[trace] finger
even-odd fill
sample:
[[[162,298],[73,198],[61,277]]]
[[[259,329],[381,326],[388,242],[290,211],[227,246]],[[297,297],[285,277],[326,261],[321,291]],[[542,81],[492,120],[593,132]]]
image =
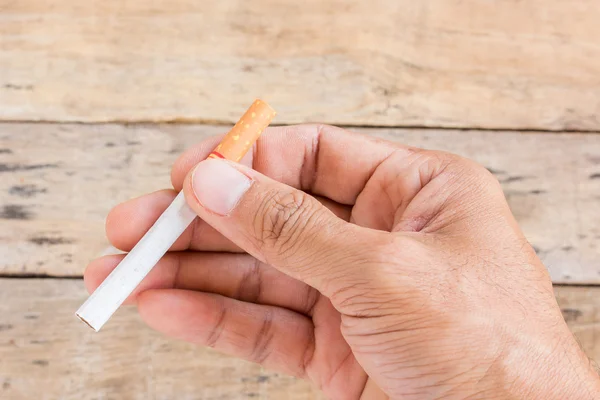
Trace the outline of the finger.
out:
[[[272,267],[258,261],[247,254],[189,252],[175,252],[166,254],[157,264],[129,297],[125,304],[135,303],[139,294],[147,290],[156,289],[183,289],[214,293],[242,301],[260,304],[278,306],[311,316],[314,307],[320,296],[319,292],[313,288],[284,274]],[[89,264],[84,274],[84,281],[88,292],[92,293],[125,256],[123,255],[113,255],[96,259]]]
[[[172,190],[162,190],[130,200],[117,206],[110,211],[106,223],[106,234],[111,244],[122,251],[130,251],[141,238],[150,228],[175,197],[177,193]],[[203,220],[198,218],[192,224],[171,247],[171,251],[189,250],[240,252],[240,248],[222,235]],[[350,207],[339,204],[322,197],[320,201],[340,218],[349,220],[351,211]]]
[[[256,170],[273,179],[298,189],[329,198],[339,203],[352,205],[379,164],[395,151],[406,153],[413,151],[410,147],[351,133],[341,128],[321,125],[295,126],[268,128],[257,142],[251,159],[245,159],[241,164],[250,165]],[[209,154],[216,141],[212,138],[195,146],[187,151],[176,161],[172,170],[172,183],[177,190],[181,190],[186,174]]]
[[[129,252],[156,221],[178,194],[172,190],[162,190],[130,200],[115,207],[110,211],[106,221],[106,232],[109,242],[118,249]],[[201,219],[195,219],[192,223],[176,241],[171,247],[171,251],[179,251],[188,249],[193,250],[220,251],[241,251],[241,249],[225,238],[217,231]]]
[[[352,280],[365,278],[372,271],[355,266],[362,264],[355,262],[369,256],[371,249],[365,243],[375,245],[383,233],[362,228],[339,219],[312,197],[301,191],[272,180],[246,167],[224,160],[207,160],[200,163],[186,179],[184,190],[188,203],[200,217],[250,254],[290,275],[307,283],[327,295],[336,287],[345,286]]]
[[[219,351],[292,375],[304,377],[306,365],[315,349],[314,328],[309,318],[282,308],[246,303],[217,295],[176,289],[174,290],[147,290],[138,297],[138,308],[141,316],[150,327],[171,337],[214,348]]]

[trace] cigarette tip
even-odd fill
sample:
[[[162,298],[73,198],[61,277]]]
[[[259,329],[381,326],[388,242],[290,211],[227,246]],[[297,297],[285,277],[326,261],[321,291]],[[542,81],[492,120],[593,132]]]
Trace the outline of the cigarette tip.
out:
[[[80,320],[85,323],[88,327],[92,328],[96,333],[97,331],[98,333],[99,329],[97,329],[93,326],[78,313],[75,313],[75,316]]]
[[[264,104],[267,108],[271,114],[271,118],[275,117],[277,113],[270,105],[269,103],[263,100],[256,98],[253,104],[255,106],[259,106],[260,104]]]

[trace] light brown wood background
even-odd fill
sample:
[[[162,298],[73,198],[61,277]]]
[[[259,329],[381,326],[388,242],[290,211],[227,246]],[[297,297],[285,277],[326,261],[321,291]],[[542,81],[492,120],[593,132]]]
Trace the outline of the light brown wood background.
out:
[[[211,2],[184,0],[133,1],[0,0],[0,399],[151,399],[320,398],[307,384],[213,352],[162,338],[144,327],[132,309],[123,309],[101,334],[94,334],[72,316],[85,295],[80,277],[87,262],[109,246],[103,235],[104,216],[114,203],[169,185],[169,166],[183,149],[207,136],[224,132],[255,97],[266,97],[279,111],[277,123],[319,122],[352,126],[356,131],[418,146],[452,151],[477,160],[495,173],[521,226],[550,271],[564,315],[589,356],[600,362],[600,299],[600,185],[600,8],[595,0],[541,0],[492,2],[477,0],[375,0],[371,1],[309,0],[301,2],[224,0]]]

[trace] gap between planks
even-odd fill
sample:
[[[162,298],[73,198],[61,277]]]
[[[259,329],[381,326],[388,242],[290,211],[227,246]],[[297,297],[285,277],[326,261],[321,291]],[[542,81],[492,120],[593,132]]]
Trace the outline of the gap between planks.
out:
[[[16,274],[4,274],[0,273],[0,279],[28,280],[35,279],[62,280],[83,280],[83,275],[69,275],[63,276],[48,274],[38,274],[30,273],[18,275]],[[599,288],[600,284],[592,284],[570,283],[553,283],[553,287],[564,287],[587,288]]]
[[[542,134],[546,133],[563,134],[600,134],[600,130],[558,129],[546,129],[526,127],[496,127],[492,128],[473,126],[411,125],[392,124],[388,125],[374,124],[322,123],[314,121],[303,122],[290,124],[277,124],[276,122],[269,125],[271,127],[302,125],[330,125],[342,128],[357,129],[387,129],[410,130],[437,131],[479,132],[516,133],[538,133]],[[180,118],[175,119],[153,120],[130,120],[81,121],[59,120],[20,120],[16,119],[0,120],[0,124],[14,125],[23,124],[73,125],[97,126],[110,125],[116,125],[138,127],[168,125],[179,125],[188,126],[198,125],[231,126],[235,122],[224,120],[196,119]]]

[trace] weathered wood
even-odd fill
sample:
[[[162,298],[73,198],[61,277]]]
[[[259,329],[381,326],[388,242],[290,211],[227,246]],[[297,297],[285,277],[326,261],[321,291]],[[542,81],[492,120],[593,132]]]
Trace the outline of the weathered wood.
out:
[[[145,399],[299,399],[316,399],[321,397],[306,382],[261,369],[256,365],[219,354],[211,350],[167,339],[145,327],[134,308],[129,307],[119,311],[102,332],[97,334],[76,318],[73,312],[86,296],[81,280],[30,279],[24,280],[0,279],[0,398],[7,400],[56,399]]]
[[[104,218],[113,205],[132,197],[169,186],[169,166],[186,147],[208,136],[226,131],[227,127],[161,125],[155,126],[21,124],[2,124],[0,128],[0,219],[3,227],[0,231],[0,274],[48,274],[58,276],[80,276],[86,263],[109,246],[104,237]],[[472,132],[386,129],[361,130],[361,132],[422,147],[449,150],[475,159],[495,172],[502,182],[510,204],[518,220],[550,271],[555,282],[600,283],[600,211],[597,206],[600,199],[600,135]]]
[[[600,364],[600,340],[598,340],[600,329],[600,287],[591,287],[555,286],[555,294],[562,311],[564,317],[581,346],[589,357],[598,365]]]
[[[565,129],[600,130],[600,48],[596,45],[600,32],[600,8],[595,0],[564,1],[560,0],[501,1],[451,0],[404,0],[279,2],[270,0],[241,1],[227,0],[207,2],[187,0],[141,1],[102,0],[78,1],[0,0],[0,120],[96,121],[233,121],[255,96],[265,97],[280,112],[279,123],[307,121],[363,125]]]
[[[164,338],[144,326],[133,308],[122,309],[98,335],[75,318],[73,312],[86,296],[81,280],[29,279],[0,279],[0,398],[8,400],[52,399],[185,399],[234,399],[249,398],[272,399],[317,399],[321,396],[305,382],[262,369],[255,365],[217,354],[213,351]],[[556,293],[565,316],[587,354],[596,361],[600,361],[600,343],[595,339],[600,333],[600,288],[557,287]]]

